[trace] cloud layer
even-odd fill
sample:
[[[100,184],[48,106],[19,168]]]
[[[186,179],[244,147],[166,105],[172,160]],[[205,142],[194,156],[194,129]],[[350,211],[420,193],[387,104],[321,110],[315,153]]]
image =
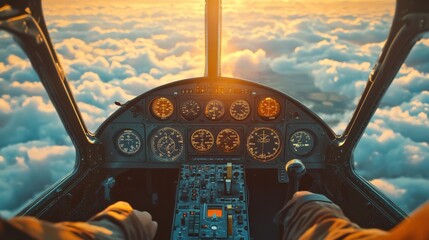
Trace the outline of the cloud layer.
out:
[[[248,79],[280,90],[301,101],[319,115],[339,134],[343,131],[364,88],[367,78],[387,36],[393,12],[393,2],[387,1],[372,3],[375,7],[369,8],[358,2],[340,3],[323,2],[324,9],[302,1],[277,2],[253,1],[244,3],[223,1],[222,75]],[[204,37],[204,1],[141,3],[130,1],[125,4],[105,1],[77,2],[46,1],[44,5],[46,20],[55,46],[82,114],[89,128],[93,131],[116,109],[114,101],[124,102],[154,87],[173,81],[203,75],[205,62]],[[9,137],[0,139],[0,214],[7,217],[24,202],[69,172],[74,166],[74,149],[37,76],[25,56],[7,34],[0,35],[0,65],[0,135]],[[427,61],[429,41],[426,39],[418,43],[386,95],[381,106],[355,151],[355,163],[357,171],[392,198],[406,211],[410,211],[429,197],[428,192],[421,184],[429,178],[429,136],[424,132],[429,132],[429,65]],[[32,182],[29,187],[31,179],[41,175],[45,177]]]

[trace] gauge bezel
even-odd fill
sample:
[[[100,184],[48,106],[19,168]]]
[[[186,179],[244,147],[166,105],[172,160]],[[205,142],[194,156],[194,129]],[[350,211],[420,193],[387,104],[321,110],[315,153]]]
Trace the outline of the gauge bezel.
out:
[[[261,119],[266,120],[276,120],[281,115],[282,111],[282,103],[277,96],[266,96],[258,99],[256,109],[257,114]],[[267,99],[272,99],[276,103],[278,110],[276,114],[274,115],[263,115],[263,113],[261,111],[262,106],[261,106],[263,102],[269,100]]]
[[[174,102],[170,98],[163,96],[158,96],[158,97],[153,98],[150,104],[150,111],[153,117],[159,120],[166,120],[172,117],[175,111],[175,106]],[[165,115],[166,116],[158,114],[156,109],[155,108],[157,101],[163,101],[161,100],[166,100],[170,103],[171,107],[171,111],[167,112],[169,113]]]
[[[290,135],[288,139],[288,143],[291,153],[297,156],[306,156],[311,155],[311,153],[315,150],[316,146],[316,138],[313,132],[307,129],[300,128],[302,129],[298,129],[291,134]],[[294,149],[291,142],[293,136],[298,132],[302,132],[306,133],[310,137],[312,141],[312,145],[310,150],[302,154],[297,153]]]
[[[197,100],[193,99],[184,99],[180,104],[179,108],[178,112],[179,111],[182,118],[188,121],[192,121],[198,118],[201,114],[201,106]],[[195,103],[198,107],[197,113],[191,117],[188,116],[183,113],[183,108],[185,103],[188,103],[186,102],[191,102]]]
[[[238,149],[241,144],[241,142],[240,133],[236,130],[232,128],[223,128],[217,133],[216,140],[216,146],[225,153],[229,153],[233,152],[237,149]],[[237,136],[238,140],[238,142],[233,148],[229,150],[225,150],[223,147],[219,146],[219,140],[218,142],[219,136],[223,131],[227,131],[228,130],[235,132]]]
[[[263,126],[258,126],[260,127],[254,127],[247,137],[246,142],[246,150],[250,157],[254,160],[262,163],[266,163],[271,162],[277,158],[279,156],[283,149],[282,145],[283,143],[281,135],[279,130],[275,129],[275,128]],[[279,142],[277,150],[268,158],[264,159],[256,157],[256,155],[251,153],[250,149],[249,142],[252,135],[257,131],[261,130],[262,129],[266,129],[271,132],[275,133],[277,137]]]
[[[115,135],[115,144],[114,144],[118,152],[126,156],[132,156],[137,154],[142,150],[143,146],[143,139],[140,134],[136,130],[128,128],[124,129],[120,129]],[[140,144],[137,150],[132,152],[125,152],[119,145],[119,141],[120,137],[124,135],[126,131],[130,131],[134,136],[136,136],[139,141]]]
[[[251,112],[251,106],[249,102],[247,100],[243,99],[239,99],[234,101],[230,104],[229,111],[231,118],[232,118],[238,121],[242,121],[246,119],[250,116]],[[243,103],[247,106],[247,110],[244,117],[236,117],[240,115],[241,114],[235,113],[233,113],[233,106],[239,103]]]
[[[213,147],[215,143],[215,139],[213,133],[209,130],[204,128],[200,128],[193,131],[190,137],[190,141],[192,148],[198,152],[206,152],[213,148]],[[210,135],[211,139],[210,146],[208,148],[204,149],[200,149],[194,145],[194,141],[193,140],[195,136],[193,135],[197,133],[197,131],[202,131],[206,134],[208,133]]]
[[[160,127],[153,129],[150,135],[149,140],[149,147],[150,151],[156,162],[169,162],[169,163],[173,162],[177,162],[182,160],[183,154],[184,156],[186,151],[185,148],[186,148],[185,137],[182,131],[181,131],[177,128],[173,126],[166,126],[164,127]],[[164,158],[165,157],[160,157],[155,150],[155,144],[157,144],[155,138],[158,134],[159,136],[162,131],[166,131],[167,130],[173,130],[171,131],[176,132],[180,135],[182,143],[181,144],[181,149],[180,149],[178,154],[176,154],[172,157]]]
[[[204,114],[206,118],[213,121],[217,121],[223,118],[225,114],[225,103],[223,101],[216,99],[212,99],[208,101],[207,102],[204,109]],[[215,102],[218,103],[222,108],[220,115],[210,116],[209,113],[209,105],[210,105]]]

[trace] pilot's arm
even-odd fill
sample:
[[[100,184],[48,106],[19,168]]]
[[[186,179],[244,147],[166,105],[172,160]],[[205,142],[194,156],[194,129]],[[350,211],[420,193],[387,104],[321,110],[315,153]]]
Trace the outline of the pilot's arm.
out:
[[[372,237],[385,235],[385,232],[377,229],[361,229],[357,224],[353,223],[345,216],[340,208],[325,196],[308,192],[297,192],[289,202],[280,210],[275,219],[276,223],[283,224],[283,239],[343,239],[347,237],[347,239],[372,239]]]
[[[135,210],[126,202],[117,202],[104,210],[86,222],[69,222],[53,223],[42,221],[32,217],[26,217],[14,218],[7,222],[4,220],[0,226],[0,239],[72,239],[70,240],[84,239],[153,239],[157,229],[157,222],[153,221],[151,215],[146,212],[142,212]]]
[[[429,229],[426,224],[429,220],[429,204],[425,205],[412,214],[410,218],[406,219],[394,228],[388,232],[377,229],[365,229],[350,221],[344,214],[340,208],[325,196],[308,192],[297,192],[293,197],[280,211],[275,218],[276,223],[283,225],[283,239],[299,239],[303,240],[310,239],[346,239],[350,240],[361,239],[365,240],[382,239],[428,239],[429,233]]]

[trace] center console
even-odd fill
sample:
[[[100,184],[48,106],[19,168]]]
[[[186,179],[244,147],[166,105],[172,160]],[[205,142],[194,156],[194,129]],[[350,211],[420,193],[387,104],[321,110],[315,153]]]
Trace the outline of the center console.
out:
[[[182,165],[178,183],[174,217],[171,239],[250,239],[247,197],[244,168],[243,164],[228,164],[184,164]]]

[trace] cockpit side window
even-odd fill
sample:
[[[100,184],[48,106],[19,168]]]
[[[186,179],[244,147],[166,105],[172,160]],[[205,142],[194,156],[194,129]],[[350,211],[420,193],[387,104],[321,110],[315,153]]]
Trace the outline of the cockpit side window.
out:
[[[7,218],[13,216],[22,207],[41,194],[55,183],[73,170],[75,162],[75,149],[43,86],[25,54],[17,44],[13,41],[11,36],[1,31],[0,39],[0,95],[0,217]]]
[[[429,53],[429,39],[427,34],[423,39],[418,42],[413,48],[384,97],[382,101],[355,150],[354,155],[354,165],[357,172],[376,187],[407,213],[411,212],[424,202],[429,199],[429,92],[429,63],[427,57]]]

